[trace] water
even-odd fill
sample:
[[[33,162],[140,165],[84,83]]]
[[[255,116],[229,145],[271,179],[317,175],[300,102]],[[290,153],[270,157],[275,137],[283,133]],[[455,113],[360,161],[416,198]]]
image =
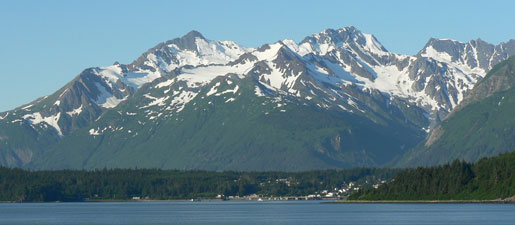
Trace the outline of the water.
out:
[[[286,225],[313,224],[393,224],[397,225],[408,224],[447,224],[465,225],[484,224],[515,224],[515,204],[321,204],[317,201],[260,202],[252,201],[228,201],[226,202],[130,202],[96,203],[0,203],[0,224],[76,225],[123,224],[220,224],[282,224]]]

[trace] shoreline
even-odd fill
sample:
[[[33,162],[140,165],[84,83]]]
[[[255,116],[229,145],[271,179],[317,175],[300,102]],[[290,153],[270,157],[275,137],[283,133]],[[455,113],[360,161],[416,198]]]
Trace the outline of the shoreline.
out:
[[[237,202],[245,201],[256,202],[276,202],[283,201],[281,202],[294,201],[336,201],[333,199],[314,199],[304,200],[306,199],[299,200],[295,200],[291,199],[287,200],[286,199],[278,200],[280,199],[275,200],[271,200],[265,199],[262,201],[255,199],[224,199],[226,200],[218,199],[180,199],[158,200],[149,199],[141,200],[133,200],[127,199],[129,200],[95,200],[73,201],[58,201],[36,202],[30,202],[8,201],[0,201],[0,203],[100,203],[105,202],[105,203],[128,202],[232,202],[230,201]]]
[[[264,200],[264,202],[293,201],[323,201],[319,204],[515,204],[515,201],[511,199],[499,200],[379,200],[375,201],[371,200],[328,200],[315,199],[311,200]],[[54,202],[20,202],[4,201],[0,201],[0,203],[18,203],[16,204],[23,203],[115,203],[138,202],[229,202],[233,201],[237,202],[244,201],[250,201],[261,202],[256,200],[240,199],[223,200],[219,199],[182,199],[160,200],[152,200],[92,200],[78,201],[62,202],[58,201]]]
[[[378,201],[370,200],[345,200],[343,201],[324,202],[321,204],[515,204],[515,201],[511,200],[376,200]]]

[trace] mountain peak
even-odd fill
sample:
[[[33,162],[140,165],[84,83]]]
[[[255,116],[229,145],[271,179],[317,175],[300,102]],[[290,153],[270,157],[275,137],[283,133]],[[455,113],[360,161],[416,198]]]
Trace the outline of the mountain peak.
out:
[[[464,43],[453,39],[447,38],[436,38],[432,37],[427,41],[426,46],[434,45],[439,43],[456,44],[462,44]]]
[[[363,33],[359,30],[353,26],[347,26],[349,27],[344,27],[337,30],[331,29],[326,29],[319,33],[314,34],[305,38],[304,40],[300,42],[299,46],[304,44],[311,45],[310,49],[320,53],[321,55],[325,54],[332,49],[340,48],[344,46],[355,46],[376,55],[382,55],[387,54],[387,50],[373,35],[369,34]]]
[[[425,57],[433,58],[438,60],[448,62],[453,60],[457,58],[459,54],[458,52],[462,50],[464,43],[452,39],[442,38],[435,38],[431,37],[417,55]]]
[[[353,26],[345,26],[347,27],[343,27],[338,30],[340,31],[354,33],[361,33],[361,31],[355,27]]]
[[[346,26],[348,27],[343,27],[337,30],[328,28],[319,33],[312,35],[316,38],[320,38],[325,39],[327,38],[332,39],[336,41],[344,41],[347,39],[354,39],[354,37],[358,37],[363,36],[363,33],[355,27],[353,26]]]
[[[199,32],[195,30],[192,30],[180,38],[176,38],[165,43],[167,45],[172,44],[176,45],[179,49],[194,51],[197,51],[197,46],[196,41],[197,39],[201,39],[205,41],[207,41],[207,39]]]
[[[180,38],[183,39],[192,39],[194,40],[196,38],[200,38],[205,40],[206,38],[199,32],[195,30],[193,30],[189,32],[182,37]]]

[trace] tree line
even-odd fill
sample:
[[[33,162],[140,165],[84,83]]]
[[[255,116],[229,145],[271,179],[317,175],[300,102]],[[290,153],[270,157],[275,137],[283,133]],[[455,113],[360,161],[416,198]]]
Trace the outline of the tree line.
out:
[[[409,169],[402,172],[390,182],[382,185],[376,189],[372,188],[358,191],[348,197],[349,200],[488,200],[509,198],[515,195],[515,151],[490,158],[484,158],[475,163],[469,163],[457,160],[448,164],[426,168]]]
[[[202,198],[213,198],[218,195],[231,196],[244,196],[255,194],[266,196],[304,196],[325,190],[340,187],[345,183],[354,182],[370,186],[377,181],[390,179],[401,170],[393,169],[379,169],[361,168],[342,170],[328,170],[297,172],[241,172],[227,171],[223,172],[166,170],[156,169],[104,169],[88,171],[83,170],[30,171],[17,168],[0,167],[0,201],[21,202],[75,201],[98,200],[128,200],[138,196],[142,199],[162,200]]]

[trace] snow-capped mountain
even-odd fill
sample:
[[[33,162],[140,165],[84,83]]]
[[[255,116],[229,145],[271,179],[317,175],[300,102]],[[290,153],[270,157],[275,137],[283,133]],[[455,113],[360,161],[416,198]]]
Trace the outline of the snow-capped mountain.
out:
[[[515,40],[495,46],[479,39],[475,41],[464,43],[448,39],[430,39],[424,48],[415,56],[402,55],[388,52],[377,40],[373,35],[362,33],[352,26],[336,30],[329,29],[307,38],[297,45],[294,41],[287,41],[290,48],[295,50],[298,54],[308,58],[312,54],[337,65],[341,69],[351,74],[355,80],[349,80],[366,90],[377,90],[390,96],[406,99],[427,111],[432,121],[431,128],[435,125],[453,109],[463,98],[467,91],[491,69],[496,64],[515,54]]]
[[[495,46],[479,40],[465,43],[444,39],[431,39],[417,55],[411,56],[388,52],[373,35],[363,33],[352,26],[336,30],[328,29],[308,37],[299,43],[287,39],[255,49],[243,47],[231,41],[210,41],[194,30],[180,38],[161,43],[150,49],[132,63],[86,69],[73,80],[55,93],[8,112],[0,113],[0,145],[2,165],[48,168],[55,164],[56,158],[63,157],[59,162],[68,162],[57,167],[81,168],[127,166],[133,165],[111,161],[121,155],[113,154],[91,161],[101,149],[117,149],[128,154],[144,156],[138,146],[155,147],[161,145],[173,150],[167,158],[187,155],[190,159],[178,158],[185,162],[202,156],[204,165],[185,165],[175,161],[139,163],[131,158],[130,162],[139,166],[170,168],[261,169],[299,169],[364,165],[382,165],[422,139],[425,133],[452,110],[493,65],[515,53],[515,40]],[[188,133],[192,136],[200,135],[205,127],[210,127],[204,136],[226,129],[227,123],[239,122],[238,126],[232,128],[244,133],[252,129],[271,135],[274,131],[257,126],[247,127],[252,123],[238,116],[242,114],[257,115],[255,124],[266,124],[274,113],[295,115],[293,111],[315,114],[322,112],[331,115],[328,124],[339,124],[336,119],[346,121],[330,132],[319,130],[309,135],[318,137],[313,143],[294,146],[304,141],[287,134],[281,136],[293,145],[278,147],[271,140],[251,141],[234,143],[234,134],[219,136],[217,141],[198,141],[194,148],[183,136],[170,145],[162,132],[175,137],[177,132]],[[244,168],[241,159],[250,160],[244,157],[227,156],[233,164],[212,166],[211,159],[221,157],[211,151],[199,151],[209,145],[222,152],[231,145],[253,149],[253,153],[271,151],[279,157],[287,157],[297,153],[280,149],[303,148],[306,155],[315,154],[316,163],[283,167],[274,164],[267,167],[260,165]],[[314,125],[321,118],[309,118],[291,116],[288,125],[278,121],[272,126],[291,127],[298,123]],[[368,145],[366,139],[370,134],[391,141],[384,146]],[[80,150],[62,153],[80,139],[90,140]],[[74,164],[67,161],[82,154],[87,154]],[[211,110],[215,108],[226,112],[227,118]],[[214,121],[227,121],[217,126],[207,126]],[[128,146],[129,140],[141,138],[140,142]],[[164,149],[150,154],[162,157]],[[190,127],[184,125],[185,121],[191,121]],[[199,112],[211,112],[202,117]]]
[[[53,127],[59,135],[66,135],[74,130],[95,120],[106,110],[114,108],[121,102],[125,101],[143,85],[173,72],[177,68],[187,66],[201,66],[217,64],[225,64],[235,59],[248,50],[230,41],[207,41],[199,32],[193,31],[182,37],[160,44],[149,50],[131,64],[123,65],[116,63],[112,66],[89,68],[85,70],[72,81],[56,93],[19,108],[11,112],[7,112],[4,116],[18,114],[17,118],[34,126],[40,125]]]
[[[473,162],[485,157],[491,157],[514,150],[515,144],[515,120],[513,116],[515,112],[515,55],[494,66],[486,76],[478,83],[474,87],[445,120],[432,130],[427,139],[408,152],[396,162],[396,166],[406,167],[413,166],[424,166],[448,163],[457,160],[462,160]]]

